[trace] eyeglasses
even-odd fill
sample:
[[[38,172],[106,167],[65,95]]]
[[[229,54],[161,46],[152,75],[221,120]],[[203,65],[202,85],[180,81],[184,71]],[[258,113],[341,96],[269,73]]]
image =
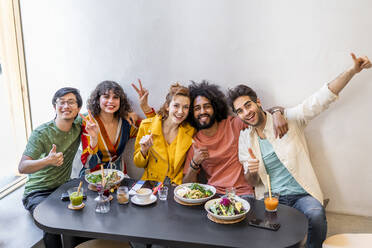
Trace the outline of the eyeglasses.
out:
[[[68,101],[62,100],[57,100],[56,102],[58,106],[63,106],[67,104],[69,107],[75,106],[77,104],[76,100],[72,100],[73,99],[69,100],[66,100]]]

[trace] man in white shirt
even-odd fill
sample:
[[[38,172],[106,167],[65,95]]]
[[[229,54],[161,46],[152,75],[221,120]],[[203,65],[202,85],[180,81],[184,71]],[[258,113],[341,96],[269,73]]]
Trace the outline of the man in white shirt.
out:
[[[267,190],[267,173],[270,177],[272,191],[280,193],[279,202],[297,209],[305,214],[309,221],[307,247],[321,247],[327,232],[327,226],[322,193],[311,163],[304,133],[304,129],[309,121],[329,107],[330,103],[336,100],[339,93],[347,84],[354,75],[364,69],[370,68],[371,64],[367,57],[356,58],[355,54],[351,54],[354,62],[353,66],[344,72],[329,84],[323,87],[299,105],[292,108],[285,109],[284,114],[288,121],[289,131],[283,138],[276,139],[272,129],[272,115],[262,109],[260,100],[252,89],[245,85],[241,85],[229,90],[229,98],[231,106],[240,119],[251,127],[241,132],[239,139],[239,159],[244,168],[246,180],[256,187],[256,196],[261,197],[264,189],[263,185]],[[250,147],[253,152],[252,156],[249,151]]]

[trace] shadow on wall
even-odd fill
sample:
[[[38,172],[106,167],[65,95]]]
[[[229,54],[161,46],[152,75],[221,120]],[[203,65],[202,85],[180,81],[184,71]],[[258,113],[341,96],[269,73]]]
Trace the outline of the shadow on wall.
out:
[[[330,165],[330,154],[326,150],[324,144],[324,140],[325,138],[319,128],[323,126],[325,121],[325,116],[319,116],[311,122],[306,129],[305,134],[310,155],[310,159],[314,170],[319,182],[321,189],[323,193],[323,198],[325,199],[329,198],[331,206],[333,202],[332,197],[334,201],[336,196],[340,196],[339,188],[335,187],[332,188],[332,191],[337,191],[337,194],[330,196],[329,193],[329,189],[326,188],[327,185],[337,185],[336,180],[335,173]],[[311,139],[308,137],[318,137],[315,139]],[[326,112],[321,114],[326,115],[327,110]],[[325,179],[327,182],[326,184]]]

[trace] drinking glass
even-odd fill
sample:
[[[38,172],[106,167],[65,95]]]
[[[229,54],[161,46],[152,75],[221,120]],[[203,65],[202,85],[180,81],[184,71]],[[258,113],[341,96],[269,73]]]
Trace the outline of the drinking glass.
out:
[[[230,187],[226,188],[226,195],[227,197],[231,197],[231,198],[235,197],[236,193],[236,191],[234,187]]]
[[[78,187],[74,187],[69,189],[68,189],[67,193],[68,192],[71,205],[76,208],[79,207],[81,207],[83,202],[83,194],[84,188],[80,188],[79,195],[78,192]]]
[[[95,211],[99,213],[106,213],[110,211],[110,202],[109,198],[104,195],[103,196],[104,190],[104,189],[101,184],[98,184],[97,186],[98,196],[95,198],[96,204],[97,202],[96,206]]]
[[[117,190],[117,200],[119,204],[127,204],[129,202],[129,198],[128,187],[124,186],[120,186]]]
[[[279,202],[279,193],[272,192],[271,197],[271,199],[268,191],[264,193],[264,198],[265,210],[269,212],[275,212],[277,211],[277,207]]]
[[[158,195],[160,200],[165,201],[167,200],[168,191],[168,187],[166,186],[164,186],[158,189]]]

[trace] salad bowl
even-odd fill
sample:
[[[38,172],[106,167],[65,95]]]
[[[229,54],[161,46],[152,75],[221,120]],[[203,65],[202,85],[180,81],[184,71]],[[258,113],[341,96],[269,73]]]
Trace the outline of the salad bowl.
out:
[[[205,203],[204,207],[207,212],[212,216],[218,219],[223,220],[235,220],[240,218],[244,216],[249,212],[250,208],[250,204],[245,200],[237,196],[232,197],[228,198],[225,195],[224,197],[216,199],[209,200],[209,201]],[[237,211],[234,205],[236,201],[241,208],[241,211]],[[232,206],[231,206],[235,212],[239,212],[233,214],[229,213],[230,204],[232,204]],[[220,212],[215,210],[222,210],[223,207],[224,209],[221,213],[222,214],[218,214],[215,212]],[[225,200],[222,199],[229,199],[229,202]],[[213,207],[215,211],[212,211],[211,208],[213,209]],[[225,216],[222,212],[226,214]]]
[[[124,178],[124,174],[122,171],[114,169],[104,169],[104,176],[106,180],[106,184],[107,186],[112,187],[116,185],[121,183],[121,182]],[[85,175],[85,181],[91,185],[96,186],[101,183],[102,179],[101,172],[102,174],[101,170],[96,170],[98,171],[95,171]]]
[[[207,201],[213,197],[216,193],[216,188],[210,185],[195,183],[187,183],[177,186],[174,190],[174,196],[179,200],[186,203],[203,203]],[[201,193],[195,191],[199,189]],[[196,197],[194,198],[190,198],[187,196]],[[192,192],[190,191],[195,190]]]

